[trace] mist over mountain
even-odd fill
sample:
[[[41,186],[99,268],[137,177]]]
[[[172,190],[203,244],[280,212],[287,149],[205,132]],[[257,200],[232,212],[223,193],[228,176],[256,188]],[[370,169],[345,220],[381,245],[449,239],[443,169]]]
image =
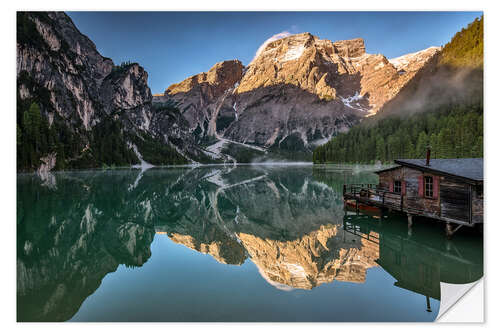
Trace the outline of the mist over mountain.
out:
[[[409,80],[396,96],[385,104],[377,114],[351,129],[349,133],[338,136],[323,146],[317,148],[314,153],[314,161],[319,163],[330,162],[338,163],[351,162],[372,162],[376,161],[389,162],[397,158],[425,158],[426,147],[431,147],[433,158],[483,157],[483,17],[477,19],[455,35],[450,42],[445,45],[442,51],[435,53],[410,81]],[[392,59],[397,63],[404,63],[404,58]]]
[[[427,64],[420,71],[415,77],[406,84],[397,97],[388,102],[380,111],[379,116],[386,116],[392,114],[410,114],[437,108],[444,105],[455,104],[465,104],[482,103],[483,99],[483,17],[477,19],[455,35],[449,43]]]

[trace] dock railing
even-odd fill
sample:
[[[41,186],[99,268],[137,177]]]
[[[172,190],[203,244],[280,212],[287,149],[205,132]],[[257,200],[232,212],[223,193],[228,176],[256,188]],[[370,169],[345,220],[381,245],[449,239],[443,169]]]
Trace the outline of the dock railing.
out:
[[[379,188],[377,184],[344,184],[343,191],[344,198],[357,200],[357,201],[381,207],[394,208],[392,209],[403,210],[403,195],[400,193],[393,192],[380,188]]]

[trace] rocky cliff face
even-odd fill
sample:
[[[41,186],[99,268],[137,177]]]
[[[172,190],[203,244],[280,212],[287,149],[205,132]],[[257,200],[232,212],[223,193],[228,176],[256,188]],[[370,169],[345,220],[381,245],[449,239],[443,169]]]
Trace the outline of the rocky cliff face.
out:
[[[164,96],[155,97],[156,101],[163,102],[172,101],[181,108],[183,115],[189,123],[190,128],[197,129],[197,134],[199,137],[216,135],[216,125],[215,121],[226,97],[230,95],[234,90],[237,83],[241,80],[243,72],[243,65],[237,59],[232,61],[226,61],[215,64],[208,72],[195,75],[177,84],[171,85],[166,91]]]
[[[376,113],[387,101],[391,100],[427,61],[439,52],[439,48],[432,48],[391,62],[382,55],[367,54],[363,39],[357,39],[334,42],[320,39],[307,32],[273,41],[264,46],[249,65],[243,68],[239,61],[228,61],[216,64],[209,72],[198,74],[168,88],[162,96],[155,96],[154,101],[161,102],[170,101],[175,102],[189,121],[191,130],[201,137],[206,136],[278,150],[306,151],[341,132],[345,132],[364,117]]]
[[[408,54],[395,58],[389,59],[389,62],[397,69],[399,74],[415,73],[421,69],[428,61],[443,49],[440,47],[432,47],[413,53]]]
[[[57,153],[67,167],[94,167],[103,164],[136,164],[152,142],[164,146],[160,157],[155,156],[159,162],[167,163],[186,162],[199,154],[187,132],[184,119],[168,108],[153,108],[152,95],[147,83],[148,73],[138,64],[129,62],[116,67],[111,59],[101,56],[92,41],[80,33],[68,16],[61,12],[19,12],[18,17],[17,62],[18,110],[18,130],[21,135],[18,152],[18,169],[32,170],[41,164],[40,158]],[[31,103],[37,103],[43,123],[47,123],[45,132],[33,131],[23,119]],[[46,145],[39,147],[37,141],[56,141],[54,146]],[[30,132],[35,132],[40,136],[31,140],[34,147],[30,147]],[[101,147],[115,145],[112,154]],[[113,134],[110,128],[118,129]],[[133,149],[137,145],[138,155]]]
[[[18,24],[27,25],[23,34],[18,27],[17,56],[17,75],[20,94],[22,99],[42,94],[45,99],[41,101],[50,123],[56,113],[73,125],[81,124],[81,130],[88,130],[98,122],[99,110],[99,91],[102,83],[106,76],[111,73],[113,66],[111,59],[103,57],[98,53],[93,42],[84,35],[80,34],[68,16],[60,12],[52,13],[23,13],[18,16]]]
[[[18,165],[20,170],[36,170],[49,155],[56,158],[55,168],[74,167],[99,167],[105,164],[131,165],[143,159],[152,164],[167,164],[197,162],[246,162],[283,156],[295,159],[309,158],[313,148],[360,122],[364,117],[374,114],[398,95],[402,88],[435,58],[441,49],[433,48],[390,60],[379,54],[367,54],[363,39],[336,41],[322,40],[308,33],[293,35],[267,43],[246,68],[239,60],[224,61],[216,64],[206,73],[201,73],[169,87],[163,95],[152,96],[147,84],[148,74],[138,63],[127,63],[116,66],[111,59],[101,56],[92,41],[80,33],[68,16],[61,12],[18,13],[17,71],[18,87]],[[42,117],[42,130],[30,127],[33,122],[23,120],[32,102],[38,103]]]

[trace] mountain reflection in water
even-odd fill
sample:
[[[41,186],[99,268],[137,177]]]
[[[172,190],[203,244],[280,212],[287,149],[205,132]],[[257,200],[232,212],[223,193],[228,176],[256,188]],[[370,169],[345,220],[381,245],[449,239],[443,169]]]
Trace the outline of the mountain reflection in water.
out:
[[[348,214],[344,211],[342,199],[342,184],[376,182],[375,173],[349,169],[314,168],[310,166],[280,167],[239,166],[230,168],[216,167],[153,169],[142,172],[135,170],[68,172],[54,174],[49,181],[29,175],[18,175],[17,214],[17,314],[19,321],[63,321],[71,319],[80,309],[84,301],[98,290],[105,276],[116,271],[120,265],[139,267],[169,253],[150,253],[154,237],[167,237],[172,242],[211,256],[220,264],[247,267],[246,278],[266,281],[278,294],[260,285],[255,288],[267,298],[254,302],[266,302],[270,298],[283,299],[302,289],[306,294],[295,294],[320,307],[320,302],[334,302],[340,291],[325,289],[332,297],[320,300],[314,290],[344,282],[350,283],[337,288],[355,288],[366,284],[369,268],[382,268],[384,285],[390,285],[386,295],[393,295],[398,288],[422,295],[424,301],[418,311],[426,311],[425,297],[440,300],[439,282],[469,283],[482,277],[482,238],[458,236],[451,241],[445,241],[440,228],[417,224],[409,237],[404,220],[393,215],[384,219]],[[331,321],[352,320],[349,316],[302,309],[300,303],[287,310],[292,317],[287,317],[280,311],[246,317],[230,307],[250,301],[248,295],[232,294],[224,306],[224,315],[210,317],[210,312],[198,317],[184,312],[185,317],[156,317],[150,320],[266,320]],[[434,306],[432,315],[425,317],[410,314],[397,317],[381,314],[357,314],[358,321],[375,320],[434,320],[439,308]],[[405,302],[404,295],[393,300]],[[124,316],[118,320],[133,320]],[[117,320],[111,316],[105,320]]]

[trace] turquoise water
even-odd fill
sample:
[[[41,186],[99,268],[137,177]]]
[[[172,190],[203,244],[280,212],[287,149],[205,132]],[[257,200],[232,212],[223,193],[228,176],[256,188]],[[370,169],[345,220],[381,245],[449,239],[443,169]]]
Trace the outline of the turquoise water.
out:
[[[344,211],[341,186],[345,183],[374,183],[377,175],[359,168],[316,167],[304,166],[253,166],[150,169],[144,172],[137,170],[96,171],[56,173],[43,179],[32,175],[19,175],[17,199],[17,321],[433,321],[439,311],[439,282],[466,283],[477,280],[483,274],[482,236],[470,231],[459,233],[450,241],[444,239],[444,226],[417,222],[409,233],[404,217],[395,215],[370,216]]]

